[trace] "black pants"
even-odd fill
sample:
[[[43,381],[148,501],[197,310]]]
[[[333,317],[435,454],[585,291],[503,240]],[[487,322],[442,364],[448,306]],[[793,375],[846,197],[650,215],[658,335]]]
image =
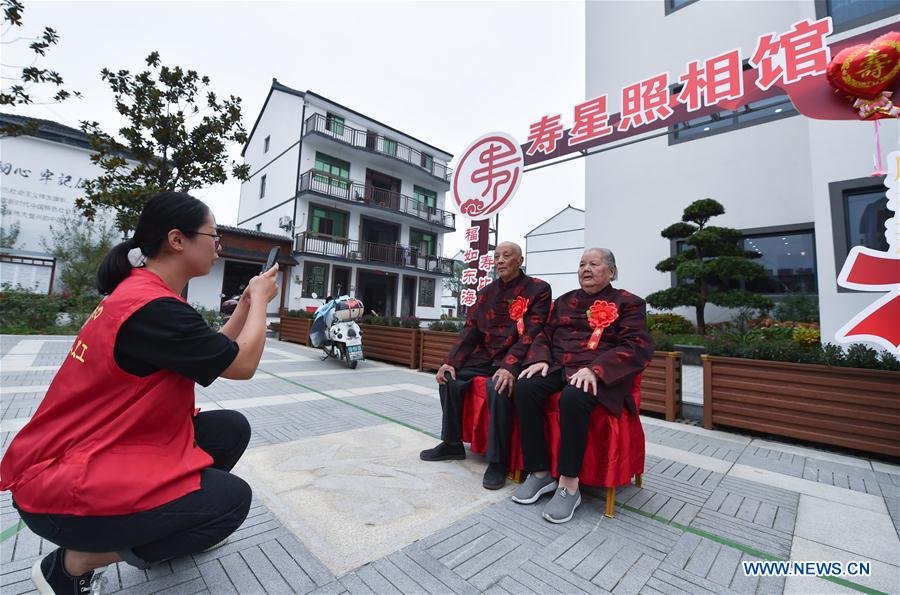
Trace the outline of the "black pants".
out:
[[[461,442],[464,396],[475,376],[486,376],[487,398],[490,415],[488,445],[486,456],[488,462],[507,464],[509,459],[509,445],[511,437],[513,418],[515,412],[513,400],[507,393],[498,394],[491,378],[498,368],[471,368],[467,367],[457,371],[457,379],[440,386],[439,390],[443,414],[441,439],[446,442]]]
[[[529,472],[550,470],[549,453],[544,430],[546,402],[550,395],[561,390],[559,406],[560,414],[560,445],[557,464],[559,474],[570,477],[577,477],[580,472],[586,447],[591,414],[596,406],[600,404],[597,397],[567,383],[563,370],[545,377],[537,376],[518,380],[515,386],[515,404],[519,422],[524,469]]]
[[[194,418],[195,436],[198,445],[214,458],[214,465],[201,471],[201,488],[182,497],[152,509],[127,515],[101,516],[84,516],[28,513],[20,510],[19,514],[25,523],[35,534],[66,549],[88,552],[118,552],[127,563],[144,569],[155,563],[198,552],[223,540],[241,525],[248,514],[252,495],[249,485],[238,477],[229,473],[243,453],[250,439],[250,427],[245,417],[237,411],[222,410],[200,413]]]

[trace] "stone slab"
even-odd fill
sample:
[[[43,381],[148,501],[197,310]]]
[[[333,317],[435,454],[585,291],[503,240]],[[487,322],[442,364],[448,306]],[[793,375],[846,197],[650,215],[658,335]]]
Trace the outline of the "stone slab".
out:
[[[861,560],[860,556],[844,550],[828,546],[796,536],[792,545],[790,560],[795,561],[839,561],[846,565],[847,562]],[[900,567],[873,560],[870,576],[845,576],[840,578],[886,593],[900,593]],[[784,591],[785,595],[816,593],[828,594],[835,593],[859,593],[847,587],[815,577],[792,577],[786,578]]]
[[[878,560],[890,564],[897,564],[900,559],[900,542],[890,517],[887,513],[878,513],[848,505],[801,494],[800,498],[794,535],[812,541],[873,560]]]
[[[484,463],[479,459],[437,463],[421,461],[417,456],[420,450],[434,446],[434,439],[392,423],[358,429],[248,450],[235,471],[254,486],[255,493],[280,519],[336,576],[385,556],[439,530],[510,495],[512,486],[496,491],[485,491],[481,485]]]
[[[857,492],[833,486],[762,469],[740,464],[735,464],[726,476],[749,480],[819,498],[879,513],[887,513],[887,509],[883,498],[874,495]]]

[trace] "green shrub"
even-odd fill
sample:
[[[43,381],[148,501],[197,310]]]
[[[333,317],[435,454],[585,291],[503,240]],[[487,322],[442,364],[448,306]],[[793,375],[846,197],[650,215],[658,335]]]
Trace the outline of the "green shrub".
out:
[[[5,334],[19,331],[15,334],[34,333],[52,333],[62,306],[60,296],[34,293],[20,288],[12,288],[10,284],[3,284],[0,294],[0,326]]]
[[[448,332],[457,333],[461,331],[464,324],[464,322],[451,320],[438,320],[440,321],[435,321],[429,324],[429,330],[443,332]]]
[[[789,294],[776,305],[773,314],[775,318],[780,321],[815,322],[819,322],[819,317],[818,296],[805,294]]]
[[[0,293],[0,332],[8,334],[76,334],[96,307],[101,298],[97,295],[84,294],[76,296],[33,293],[20,287],[13,288],[8,284],[4,284]],[[67,315],[68,321],[58,325],[61,314]]]
[[[404,319],[394,316],[365,315],[360,319],[360,323],[399,328],[420,328],[420,319],[413,317],[409,317]]]
[[[647,314],[647,324],[649,331],[657,330],[669,335],[674,335],[693,334],[695,331],[694,325],[685,317],[677,314],[666,313]]]
[[[314,318],[314,312],[310,312],[304,309],[299,310],[288,310],[285,312],[285,316],[290,317],[302,318],[306,319],[310,319]]]
[[[686,334],[666,335],[660,331],[651,331],[651,333],[655,332],[667,336],[673,345],[685,345],[704,346],[708,343],[708,338],[701,335],[693,334]]]
[[[60,300],[60,308],[62,313],[68,314],[69,318],[69,322],[68,327],[72,329],[76,332],[82,327],[101,301],[101,297],[97,294],[87,294],[71,296],[63,296]]]
[[[224,324],[224,316],[219,310],[206,308],[198,304],[192,304],[192,306],[203,318],[206,323],[214,330],[219,330]]]
[[[799,327],[794,329],[793,328],[792,336],[793,340],[797,343],[804,346],[815,346],[821,342],[821,334],[819,329]]]
[[[723,336],[712,339],[708,347],[709,353],[713,355],[784,362],[817,364],[833,366],[900,371],[900,361],[888,352],[877,350],[862,344],[854,344],[845,349],[833,344],[817,344],[810,346],[800,344],[793,340],[785,341],[780,340],[752,342],[740,342]]]
[[[653,340],[655,350],[660,351],[675,351],[675,343],[670,335],[668,335],[657,329],[649,331]]]
[[[411,328],[416,329],[421,328],[421,320],[413,315],[402,320],[401,326],[405,328]]]

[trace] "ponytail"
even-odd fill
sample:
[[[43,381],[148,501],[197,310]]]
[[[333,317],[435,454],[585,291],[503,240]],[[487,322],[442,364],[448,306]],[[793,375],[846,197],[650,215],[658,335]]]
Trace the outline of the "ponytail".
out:
[[[134,237],[113,247],[104,259],[97,272],[98,291],[103,295],[110,295],[119,284],[129,276],[133,267],[128,257],[130,251],[138,247],[145,258],[153,258],[159,254],[170,230],[179,228],[186,237],[193,237],[209,215],[209,208],[201,201],[186,193],[178,192],[163,192],[155,195],[146,202],[137,223]]]
[[[137,246],[132,238],[116,245],[107,253],[98,270],[97,276],[98,290],[101,295],[110,295],[117,285],[129,276],[133,267],[128,257],[129,252]]]

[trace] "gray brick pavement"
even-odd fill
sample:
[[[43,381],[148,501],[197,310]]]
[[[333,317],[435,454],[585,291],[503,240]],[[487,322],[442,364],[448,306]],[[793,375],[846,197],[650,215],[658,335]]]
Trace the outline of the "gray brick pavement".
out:
[[[739,563],[753,559],[743,548],[755,548],[773,556],[789,557],[799,502],[798,493],[737,478],[678,462],[648,455],[643,490],[631,485],[617,490],[617,516],[609,520],[600,514],[604,499],[586,495],[572,523],[552,526],[539,516],[543,503],[525,507],[504,500],[384,557],[336,578],[262,503],[255,502],[248,519],[224,548],[171,561],[144,572],[120,563],[109,569],[107,591],[118,593],[610,593],[778,593],[785,587],[782,579],[744,577]],[[361,407],[431,433],[440,432],[440,404],[434,396],[403,389],[338,399],[327,398],[241,409],[253,426],[252,448],[386,423],[384,418],[362,411]],[[900,531],[900,476],[767,448],[749,447],[671,426],[645,425],[646,440],[679,450],[775,472],[849,490],[883,497],[896,527]],[[198,400],[223,402],[320,390],[327,393],[357,386],[408,384],[434,389],[433,377],[373,364],[373,371],[356,374],[338,365],[313,361],[268,362],[261,367],[278,374],[329,369],[329,374],[280,378],[263,374],[250,382],[218,382],[207,388],[197,387]],[[5,594],[30,592],[30,565],[55,547],[23,528],[0,543],[0,590]],[[2,420],[29,416],[40,402],[41,393],[4,393],[0,407]],[[48,385],[53,372],[15,371],[2,375],[3,386]],[[56,365],[64,360],[69,344],[45,342],[34,359],[34,366]],[[0,532],[14,528],[18,518],[7,492],[0,495]],[[295,345],[272,342],[277,350],[314,358],[312,351]],[[0,355],[8,353],[21,338],[0,337]],[[3,432],[0,443],[5,448],[14,433]]]

